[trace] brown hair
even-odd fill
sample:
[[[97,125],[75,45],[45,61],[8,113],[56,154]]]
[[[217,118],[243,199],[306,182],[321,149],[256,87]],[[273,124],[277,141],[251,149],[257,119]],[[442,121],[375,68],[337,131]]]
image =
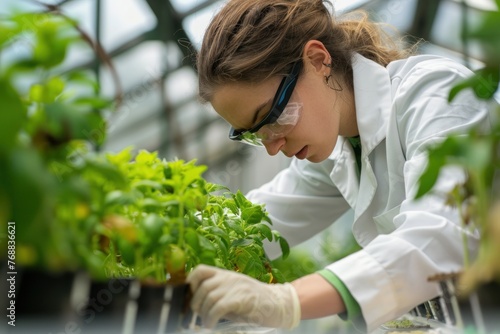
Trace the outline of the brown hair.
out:
[[[340,81],[346,83],[352,90],[352,71],[351,56],[356,52],[384,66],[391,61],[407,57],[411,51],[399,48],[396,43],[378,24],[369,20],[367,13],[360,11],[336,18],[333,17],[325,5],[328,1],[316,0],[229,0],[213,18],[205,34],[200,51],[197,56],[197,68],[199,79],[199,96],[204,101],[210,101],[218,86],[234,82],[243,82],[256,83],[276,75],[285,75],[290,69],[292,63],[301,59],[303,48],[309,40],[319,40],[325,45],[332,58],[332,70]]]

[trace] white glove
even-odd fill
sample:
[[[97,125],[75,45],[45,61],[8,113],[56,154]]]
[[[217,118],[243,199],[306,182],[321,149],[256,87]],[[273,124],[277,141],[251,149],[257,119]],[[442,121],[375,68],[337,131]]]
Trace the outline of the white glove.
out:
[[[221,318],[238,322],[246,322],[266,327],[291,329],[299,325],[301,314],[300,302],[295,288],[290,283],[280,284],[266,284],[243,274],[205,265],[199,265],[188,275],[187,280],[193,292],[191,303],[191,308],[201,316],[204,327],[213,328]]]

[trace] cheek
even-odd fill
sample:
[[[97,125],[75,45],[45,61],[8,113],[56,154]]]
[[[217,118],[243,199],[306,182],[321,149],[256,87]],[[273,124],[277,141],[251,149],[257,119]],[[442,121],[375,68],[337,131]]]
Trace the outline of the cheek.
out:
[[[335,124],[337,120],[334,114],[333,104],[331,91],[316,77],[309,78],[301,84],[299,93],[304,105],[304,108],[302,117],[304,122],[308,128],[317,129],[319,133],[320,128],[322,130],[320,134],[325,138],[326,132],[330,133],[337,130]]]
[[[317,101],[311,101],[311,103],[303,105],[305,106],[302,120],[304,124],[304,126],[310,129],[312,138],[310,138],[316,142],[323,142],[330,141],[330,142],[338,136],[338,123],[339,125],[338,113],[334,112],[333,106],[326,103],[320,103]]]
[[[315,104],[304,110],[305,113],[301,119],[302,123],[297,134],[299,140],[303,140],[302,144],[310,145],[310,155],[307,160],[315,163],[320,162],[328,158],[333,151],[337,141],[338,133],[338,118],[334,116],[339,114],[334,113],[331,107],[323,106]]]
[[[303,140],[305,144],[312,146],[313,151],[317,152],[318,157],[325,158],[332,152],[336,142],[339,131],[339,113],[335,111],[334,106],[335,102],[332,93],[323,83],[316,80],[310,80],[299,86],[299,94],[304,106],[300,120],[294,137],[298,140]]]

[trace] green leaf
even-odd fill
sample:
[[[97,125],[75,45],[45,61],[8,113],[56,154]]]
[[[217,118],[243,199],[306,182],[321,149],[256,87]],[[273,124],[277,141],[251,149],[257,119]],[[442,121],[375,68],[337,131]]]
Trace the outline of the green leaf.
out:
[[[72,102],[76,105],[81,105],[90,107],[96,109],[106,109],[111,107],[113,103],[113,100],[95,96],[87,96],[85,97],[81,97],[77,98]]]
[[[114,205],[123,206],[133,204],[137,201],[137,197],[130,193],[126,193],[122,191],[118,190],[116,190],[106,194],[105,199],[105,205],[110,206]]]
[[[5,24],[3,23],[5,22],[0,22],[0,50],[4,47],[6,43],[10,41],[18,35],[19,29],[15,26],[9,26]]]
[[[57,186],[57,182],[51,174],[46,169],[40,156],[36,151],[28,149],[18,149],[12,151],[5,155],[0,153],[0,166],[2,171],[0,174],[0,197],[5,196],[9,207],[7,210],[10,214],[9,219],[16,222],[16,240],[21,242],[29,238],[37,244],[41,242],[39,237],[47,232],[47,221],[44,217],[43,214],[52,209],[47,199],[55,196],[54,191]]]
[[[290,253],[290,248],[288,243],[286,239],[282,237],[280,233],[278,231],[274,230],[273,231],[274,239],[279,242],[282,253],[283,254],[282,257],[284,260]]]
[[[485,137],[479,137],[473,133],[470,133],[466,136],[451,136],[447,138],[441,143],[436,146],[429,148],[428,153],[428,164],[419,179],[419,185],[416,196],[417,199],[421,197],[430,191],[438,179],[441,169],[446,165],[454,165],[461,166],[469,171],[483,172],[491,167],[492,163],[493,142],[491,138]]]
[[[217,261],[218,261],[216,252],[214,251],[216,250],[212,251],[204,250],[203,252],[199,254],[200,263],[209,265],[216,266]]]
[[[218,236],[225,239],[226,237],[227,239],[227,233],[223,230],[220,228],[216,226],[208,226],[203,228],[203,230],[204,230],[210,234]]]
[[[98,92],[99,90],[99,85],[95,78],[93,73],[90,73],[86,71],[76,70],[67,74],[67,79],[69,82],[81,84],[90,87],[94,92]]]
[[[258,233],[262,235],[271,242],[273,239],[273,235],[270,226],[264,223],[258,223],[260,224],[253,225],[251,228],[251,233]]]
[[[85,170],[90,173],[94,174],[106,179],[112,184],[116,187],[121,188],[127,186],[127,180],[125,176],[113,165],[105,161],[101,161],[97,159],[92,159],[89,157],[85,157]]]
[[[247,248],[242,249],[238,249],[235,251],[236,257],[235,262],[240,271],[241,272],[252,277],[257,277],[261,275],[265,270],[263,265],[262,260],[259,255]]]
[[[58,96],[62,93],[65,87],[65,82],[59,77],[56,76],[51,78],[45,82],[40,84],[36,84],[31,87],[29,95],[31,100],[34,102],[43,103],[50,103],[56,100]]]
[[[248,207],[243,209],[241,215],[242,218],[246,223],[251,225],[259,223],[262,221],[263,213],[261,207],[257,206],[252,206],[254,207]]]
[[[152,213],[147,215],[143,220],[142,218],[141,225],[142,229],[147,235],[153,243],[156,243],[163,233],[163,229],[166,224],[166,220],[162,217],[157,214]]]
[[[246,198],[241,191],[238,190],[236,194],[233,195],[235,201],[238,207],[242,209],[247,207],[252,206],[252,203],[246,199]]]
[[[198,234],[194,229],[190,228],[187,228],[185,232],[184,239],[188,245],[192,248],[195,253],[199,253],[201,250],[200,242],[199,239]]]
[[[162,212],[165,206],[165,204],[159,201],[152,198],[145,198],[141,201],[139,201],[140,206],[144,212],[151,213],[158,213]]]
[[[38,65],[34,60],[30,59],[17,59],[19,60],[14,60],[13,63],[8,66],[5,71],[5,77],[10,79],[11,78],[15,75],[24,73],[31,74],[35,71],[37,71]]]
[[[104,133],[102,129],[105,128],[103,119],[99,114],[89,109],[83,111],[82,109],[70,104],[64,104],[59,102],[55,102],[47,105],[45,110],[47,117],[47,129],[52,136],[63,141],[68,141],[74,139],[80,139],[94,142],[99,145],[104,141]]]
[[[226,239],[227,238],[224,238],[216,236],[214,239],[220,251],[219,254],[223,257],[226,262],[229,251],[229,245]]]
[[[442,167],[446,164],[446,157],[454,154],[461,149],[455,137],[448,137],[442,142],[428,149],[428,162],[426,168],[420,177],[418,188],[415,198],[418,199],[430,191],[436,182]]]
[[[202,173],[206,170],[206,166],[198,166],[194,167],[193,165],[193,167],[184,171],[182,182],[183,183],[183,187],[187,187],[191,185],[199,179],[200,179]]]
[[[428,164],[425,170],[422,174],[419,179],[419,184],[417,192],[415,197],[416,199],[420,198],[426,194],[432,189],[438,178],[441,168],[444,164],[444,159],[431,156],[429,160]]]
[[[464,155],[462,159],[457,163],[464,166],[470,170],[482,171],[491,166],[493,157],[493,142],[486,139],[483,140],[476,138],[469,137],[469,140],[466,141],[464,140],[461,146],[464,150]]]
[[[288,243],[286,239],[282,237],[280,237],[279,240],[279,242],[282,252],[283,255],[282,256],[283,258],[287,258],[290,253],[290,248]]]
[[[118,250],[122,260],[128,265],[130,266],[134,264],[136,259],[136,253],[135,246],[131,243],[125,239],[121,238],[119,238],[117,242],[118,244]]]
[[[240,235],[245,235],[244,230],[239,223],[239,222],[232,220],[228,219],[230,220],[226,220],[224,223],[229,229],[233,231],[237,234]]]
[[[472,89],[475,94],[478,98],[487,100],[492,98],[498,88],[500,79],[500,67],[496,66],[494,67],[486,67],[475,72],[475,74],[469,78],[468,78],[457,84],[451,89],[448,98],[449,103],[463,90],[468,88]]]
[[[0,150],[5,150],[13,147],[25,121],[26,121],[26,109],[22,103],[20,98],[17,93],[9,83],[0,78],[0,99],[2,106],[2,112],[0,112]]]
[[[231,246],[232,248],[241,247],[245,247],[250,245],[253,244],[254,241],[251,239],[237,239],[233,241],[232,240]]]
[[[287,281],[285,277],[281,272],[281,271],[275,268],[273,268],[272,267],[271,272],[275,280],[279,283],[283,283]]]
[[[132,158],[132,147],[128,147],[117,153],[105,153],[105,158],[113,164],[119,166],[124,165],[128,165]]]
[[[36,16],[31,16],[35,27],[32,32],[34,33],[35,37],[33,49],[33,59],[43,67],[49,69],[60,65],[65,59],[69,46],[77,42],[81,42],[82,40],[78,33],[71,23],[62,17],[54,16],[51,17],[47,16],[42,19],[35,22],[37,18]],[[24,17],[30,19],[28,15]]]
[[[486,11],[481,13],[481,17],[478,25],[472,27],[464,37],[467,39],[476,41],[480,43],[487,64],[498,64],[498,59],[500,59],[500,37],[498,33],[500,30],[500,11]]]
[[[232,198],[227,198],[221,197],[225,199],[222,202],[222,206],[229,209],[234,215],[238,215],[239,213],[239,209],[235,202]]]
[[[204,253],[205,252],[207,251],[215,253],[215,249],[216,250],[214,246],[205,236],[201,235],[199,235],[199,237],[200,245]]]
[[[229,191],[229,188],[225,186],[217,184],[209,183],[207,182],[205,186],[206,189],[208,193],[211,193],[221,191]]]
[[[133,187],[143,192],[149,191],[149,190],[153,189],[161,191],[163,189],[163,185],[160,183],[155,181],[149,180],[141,180],[133,182]]]
[[[164,234],[159,238],[158,242],[160,245],[165,246],[172,244],[177,242],[176,238],[172,235],[168,235]]]

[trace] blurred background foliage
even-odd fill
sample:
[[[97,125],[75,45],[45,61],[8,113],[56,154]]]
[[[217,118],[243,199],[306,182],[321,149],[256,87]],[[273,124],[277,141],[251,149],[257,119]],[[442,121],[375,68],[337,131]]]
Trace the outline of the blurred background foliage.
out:
[[[469,258],[467,240],[464,236],[464,257],[465,271],[461,276],[460,282],[463,293],[469,293],[479,286],[493,282],[500,283],[500,262],[498,258],[500,251],[500,107],[495,97],[499,87],[500,75],[500,35],[494,32],[500,31],[500,11],[485,11],[477,24],[471,27],[465,25],[462,30],[462,38],[464,42],[464,54],[468,55],[467,46],[476,41],[484,53],[485,65],[476,70],[472,77],[450,88],[449,101],[453,100],[461,90],[472,90],[477,97],[488,102],[491,108],[492,131],[487,133],[478,129],[471,129],[467,136],[451,136],[429,150],[429,162],[426,170],[421,177],[417,197],[421,197],[432,190],[442,168],[450,165],[462,167],[468,173],[465,183],[454,188],[448,195],[448,205],[459,208],[463,226],[470,231],[478,230],[481,234],[478,258]],[[500,0],[495,0],[497,7],[500,8]]]

